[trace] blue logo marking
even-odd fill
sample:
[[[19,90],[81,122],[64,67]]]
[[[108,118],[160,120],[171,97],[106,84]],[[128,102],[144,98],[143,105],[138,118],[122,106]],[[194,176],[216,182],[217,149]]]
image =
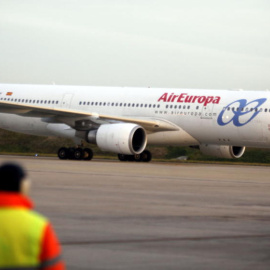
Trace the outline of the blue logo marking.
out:
[[[260,113],[259,107],[267,100],[266,98],[262,98],[260,99],[254,100],[248,103],[246,99],[241,99],[233,102],[229,104],[225,107],[224,108],[219,115],[217,121],[220,126],[224,126],[232,122],[235,126],[240,127],[246,125]],[[224,119],[223,121],[223,116],[227,109],[233,105],[234,103],[236,107],[236,109],[230,111],[234,114],[228,119]],[[245,115],[250,115],[250,117],[244,122],[240,122],[241,116]],[[257,106],[252,105],[254,102]],[[249,110],[245,110],[245,108],[247,109]]]

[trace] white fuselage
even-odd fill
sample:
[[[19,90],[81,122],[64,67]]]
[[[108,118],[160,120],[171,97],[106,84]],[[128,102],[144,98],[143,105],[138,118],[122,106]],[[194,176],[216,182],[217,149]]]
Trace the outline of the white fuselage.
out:
[[[18,105],[23,104],[54,109],[58,108],[79,111],[83,111],[98,115],[103,114],[114,116],[144,118],[162,120],[177,126],[180,130],[170,131],[148,132],[148,144],[197,145],[204,144],[248,146],[270,148],[270,105],[269,92],[265,91],[202,90],[180,89],[122,88],[114,87],[57,86],[53,85],[17,85],[1,84],[0,89],[0,101],[8,101]],[[61,125],[61,123],[51,123],[47,119],[46,115],[39,117],[28,115],[17,115],[15,111],[0,112],[0,128],[23,133],[46,136],[51,135],[70,137],[74,136],[73,132],[62,132],[53,128],[53,125]]]

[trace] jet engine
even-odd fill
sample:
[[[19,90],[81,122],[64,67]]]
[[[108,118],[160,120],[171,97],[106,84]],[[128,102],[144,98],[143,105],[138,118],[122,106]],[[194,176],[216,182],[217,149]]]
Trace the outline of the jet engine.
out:
[[[239,158],[243,155],[245,151],[245,147],[241,146],[236,146],[218,145],[213,145],[204,144],[200,145],[200,150],[203,154],[217,157],[222,158],[232,159],[233,158]]]
[[[131,155],[139,154],[143,152],[146,146],[147,142],[147,138],[145,130],[142,127],[135,124],[127,123],[116,123],[114,124],[104,124],[100,126],[97,130],[90,131],[87,135],[87,141],[91,143],[96,143],[99,148],[103,151],[113,152],[118,154]]]

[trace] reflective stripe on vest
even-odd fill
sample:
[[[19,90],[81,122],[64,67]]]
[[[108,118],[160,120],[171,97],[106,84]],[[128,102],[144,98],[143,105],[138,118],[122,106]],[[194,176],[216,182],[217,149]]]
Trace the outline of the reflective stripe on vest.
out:
[[[44,232],[48,222],[44,217],[33,211],[23,208],[0,208],[0,269],[37,269],[40,265],[40,259],[39,257],[41,253],[42,243]]]

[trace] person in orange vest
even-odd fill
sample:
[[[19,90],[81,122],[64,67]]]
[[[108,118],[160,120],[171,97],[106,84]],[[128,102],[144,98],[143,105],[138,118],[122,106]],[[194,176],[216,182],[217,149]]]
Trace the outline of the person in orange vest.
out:
[[[26,178],[26,173],[20,165],[11,163],[7,163],[0,166],[0,270],[5,269],[23,269],[62,270],[66,268],[61,257],[61,248],[56,235],[48,219],[32,210],[33,206],[31,200],[27,197],[30,186],[30,180]]]

